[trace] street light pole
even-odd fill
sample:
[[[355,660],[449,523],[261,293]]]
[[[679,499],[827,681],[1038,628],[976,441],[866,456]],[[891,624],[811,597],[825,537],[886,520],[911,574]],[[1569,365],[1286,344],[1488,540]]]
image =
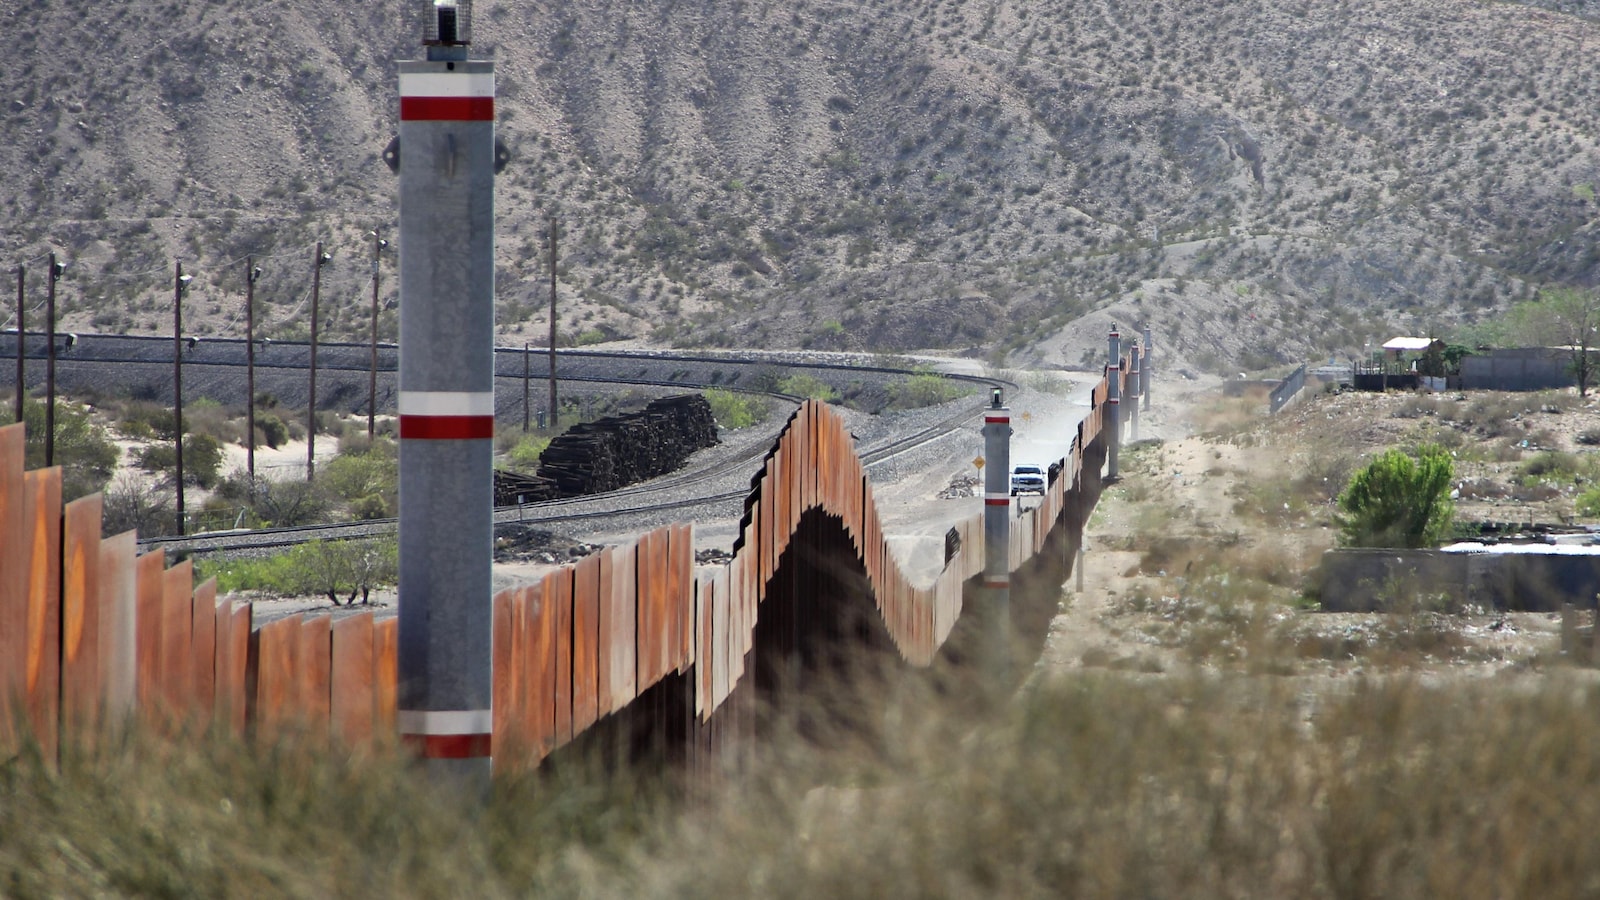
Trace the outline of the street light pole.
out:
[[[59,262],[55,253],[51,252],[49,259],[47,298],[47,361],[46,380],[45,467],[54,466],[55,409],[56,319],[56,284],[64,270],[64,264]]]
[[[559,417],[558,409],[556,348],[557,336],[557,245],[558,223],[553,216],[550,221],[549,241],[550,245],[550,313],[549,346],[549,413],[548,422],[551,430],[555,431]]]
[[[24,411],[23,407],[25,391],[25,266],[17,265],[17,305],[16,309],[17,327],[16,354],[15,413],[14,421],[19,423],[23,421]]]
[[[376,229],[369,234],[373,239],[371,321],[371,338],[369,380],[369,406],[367,426],[369,446],[375,437],[375,416],[379,311],[380,265],[380,256],[388,241],[382,239]]]
[[[255,383],[254,360],[255,351],[253,291],[255,283],[262,271],[253,264],[253,256],[247,258],[246,272],[247,290],[245,311],[247,334],[246,353],[247,361],[247,461],[248,495],[252,505],[255,499],[255,436],[256,432],[255,413]]]
[[[180,536],[185,535],[185,499],[184,480],[182,374],[182,298],[192,276],[184,274],[182,264],[179,260],[175,265],[174,298],[174,409],[176,497],[176,509],[177,531]]]
[[[310,483],[314,478],[314,465],[316,422],[316,381],[318,337],[320,281],[321,267],[332,258],[323,252],[323,244],[320,240],[316,245],[316,256],[314,266],[310,334],[309,386],[307,430],[308,442],[306,480]]]

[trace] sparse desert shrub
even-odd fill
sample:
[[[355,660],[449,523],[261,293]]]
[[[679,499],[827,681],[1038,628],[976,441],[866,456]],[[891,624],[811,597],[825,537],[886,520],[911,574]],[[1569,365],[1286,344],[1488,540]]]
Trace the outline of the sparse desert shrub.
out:
[[[1523,462],[1521,470],[1524,477],[1547,480],[1570,481],[1577,475],[1581,465],[1580,461],[1574,454],[1556,451],[1542,452]]]
[[[534,435],[525,435],[514,444],[506,453],[504,463],[510,468],[532,471],[537,469],[542,455],[551,442],[551,438]]]
[[[287,443],[290,439],[290,430],[284,421],[276,415],[268,413],[264,414],[257,413],[255,424],[259,441],[268,447],[275,449]]]
[[[944,378],[934,373],[919,373],[892,383],[889,387],[889,409],[913,409],[940,404],[972,393],[973,389],[969,383]]]
[[[786,394],[825,401],[831,401],[837,397],[837,391],[829,385],[814,376],[803,374],[797,374],[780,379],[777,385],[777,392]]]
[[[87,409],[74,403],[57,400],[55,417],[54,462],[63,468],[63,498],[69,501],[102,490],[111,478],[120,456],[118,448],[109,438],[104,429],[95,422]],[[45,435],[46,403],[25,397],[23,412],[25,435],[25,466],[31,469],[43,468],[45,464]],[[8,402],[0,413],[0,422],[10,422],[14,410]]]
[[[747,427],[764,420],[768,414],[768,408],[765,400],[761,396],[718,389],[708,389],[702,393],[711,407],[714,420],[720,428],[731,429]]]
[[[1575,507],[1577,514],[1589,518],[1600,517],[1600,487],[1591,487],[1583,492],[1576,498]]]

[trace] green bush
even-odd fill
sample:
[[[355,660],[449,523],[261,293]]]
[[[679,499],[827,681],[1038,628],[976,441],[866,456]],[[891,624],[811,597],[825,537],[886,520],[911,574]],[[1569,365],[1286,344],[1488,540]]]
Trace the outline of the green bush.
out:
[[[809,375],[797,374],[780,379],[777,384],[777,391],[781,393],[825,401],[833,401],[837,396],[835,389],[819,379]]]
[[[57,400],[55,421],[54,462],[63,468],[63,498],[69,501],[104,489],[116,467],[121,453],[102,428],[94,422],[88,410],[75,404]],[[25,464],[30,470],[45,466],[45,403],[25,397],[23,412],[25,431]],[[0,417],[0,424],[10,422],[14,410],[8,402]]]
[[[272,414],[258,414],[256,418],[256,429],[261,435],[260,440],[270,448],[276,449],[289,441],[290,437],[289,429],[282,419]]]
[[[1570,481],[1577,475],[1580,465],[1578,457],[1574,454],[1556,451],[1546,451],[1538,454],[1524,462],[1521,468],[1523,475],[1532,478],[1548,480]]]
[[[220,441],[208,434],[190,434],[184,441],[185,482],[209,489],[216,485],[224,456]],[[175,475],[176,465],[176,448],[169,442],[150,444],[136,453],[136,460],[141,469]]]
[[[352,515],[358,519],[381,518],[397,514],[398,505],[398,465],[397,450],[393,441],[380,438],[368,446],[363,438],[341,443],[348,448],[320,469],[319,480],[330,490],[351,506]]]
[[[945,378],[933,373],[919,373],[893,383],[889,387],[889,397],[888,408],[907,409],[937,405],[972,393],[974,389],[969,383]]]
[[[522,436],[507,452],[504,459],[505,465],[510,468],[533,471],[537,469],[542,454],[551,442],[551,438],[529,434]]]
[[[764,399],[758,395],[746,394],[720,389],[709,389],[704,391],[703,395],[711,407],[714,419],[719,427],[727,429],[744,428],[765,420],[768,414],[768,408]]]
[[[1357,547],[1400,547],[1415,548],[1435,545],[1450,528],[1454,508],[1449,496],[1453,479],[1453,463],[1448,453],[1436,445],[1428,444],[1418,448],[1416,458],[1398,450],[1387,451],[1354,476],[1338,500],[1342,544]]]
[[[352,603],[358,596],[364,599],[371,589],[396,583],[398,570],[398,545],[392,538],[388,540],[346,540],[314,541],[298,545],[286,552],[266,557],[233,560],[203,561],[198,566],[200,578],[217,577],[219,591],[257,591],[280,596],[324,595],[337,606],[343,594]]]
[[[1578,515],[1590,518],[1600,517],[1600,487],[1592,487],[1581,494],[1576,498],[1575,505]]]

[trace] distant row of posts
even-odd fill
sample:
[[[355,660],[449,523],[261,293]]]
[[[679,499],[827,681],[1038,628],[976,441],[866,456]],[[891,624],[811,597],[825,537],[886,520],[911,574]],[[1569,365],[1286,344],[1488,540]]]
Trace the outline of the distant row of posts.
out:
[[[179,534],[184,533],[184,449],[182,443],[182,353],[197,342],[183,335],[183,300],[194,277],[177,261],[173,277],[174,402],[176,501]],[[256,420],[255,355],[256,351],[254,291],[263,271],[252,255],[245,260],[246,400],[246,470],[253,502],[256,484],[255,440]],[[55,372],[61,337],[57,331],[56,285],[65,273],[66,263],[51,251],[47,269],[46,338],[45,466],[55,466]],[[308,384],[306,480],[315,478],[316,385],[319,336],[321,270],[333,259],[319,240],[313,257]],[[366,233],[372,244],[367,435],[369,441],[375,439],[382,257],[389,244],[377,229]],[[26,389],[26,265],[16,268],[16,320],[17,324],[14,420],[22,422]],[[549,235],[550,280],[549,427],[556,427],[558,419],[555,343],[557,339],[557,222],[552,217]],[[532,373],[525,359],[531,355],[531,344],[525,344],[524,432],[533,426],[526,384]],[[538,426],[546,427],[546,415],[541,411]]]

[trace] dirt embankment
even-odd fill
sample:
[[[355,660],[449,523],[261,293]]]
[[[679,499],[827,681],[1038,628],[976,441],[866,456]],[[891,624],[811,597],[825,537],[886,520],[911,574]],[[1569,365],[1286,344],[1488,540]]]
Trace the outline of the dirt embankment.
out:
[[[1538,524],[1570,528],[1595,521],[1590,493],[1600,481],[1600,462],[1585,448],[1600,437],[1600,403],[1571,391],[1534,394],[1310,394],[1277,417],[1267,418],[1261,397],[1224,398],[1212,391],[1173,396],[1173,423],[1189,433],[1123,447],[1120,481],[1106,491],[1087,529],[1081,578],[1068,583],[1042,664],[1048,670],[1107,667],[1152,673],[1234,668],[1284,675],[1349,676],[1372,670],[1476,676],[1528,672],[1562,659],[1559,616],[1472,610],[1450,613],[1421,597],[1392,597],[1388,614],[1327,614],[1316,611],[1316,568],[1321,552],[1337,544],[1336,497],[1357,469],[1378,452],[1430,442],[1446,447],[1456,460],[1457,519],[1463,531]],[[1584,627],[1577,643],[1590,643]]]

